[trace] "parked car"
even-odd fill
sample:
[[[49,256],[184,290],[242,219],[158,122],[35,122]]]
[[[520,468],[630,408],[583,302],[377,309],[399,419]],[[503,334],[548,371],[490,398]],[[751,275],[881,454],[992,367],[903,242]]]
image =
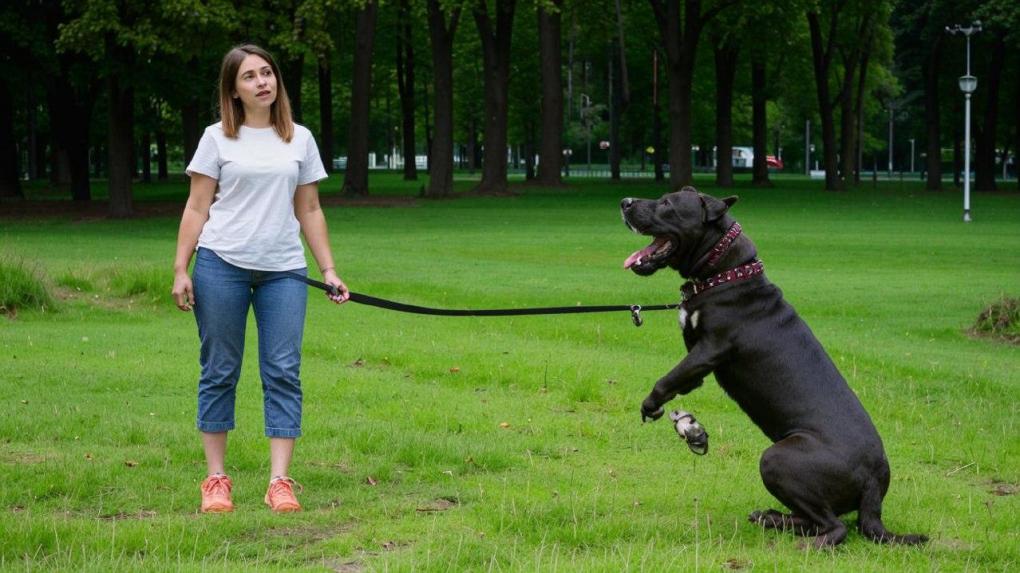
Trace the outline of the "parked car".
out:
[[[766,155],[766,161],[767,167],[776,169],[780,170],[783,169],[783,161],[775,156],[771,155]]]

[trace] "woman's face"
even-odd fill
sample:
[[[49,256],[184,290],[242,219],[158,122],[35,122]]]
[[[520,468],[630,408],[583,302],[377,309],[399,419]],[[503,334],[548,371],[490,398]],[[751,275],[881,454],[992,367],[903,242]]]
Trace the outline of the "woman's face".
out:
[[[235,82],[235,97],[241,100],[243,106],[247,112],[252,111],[268,110],[275,101],[277,96],[277,79],[270,64],[257,54],[249,54],[242,62],[238,70]]]

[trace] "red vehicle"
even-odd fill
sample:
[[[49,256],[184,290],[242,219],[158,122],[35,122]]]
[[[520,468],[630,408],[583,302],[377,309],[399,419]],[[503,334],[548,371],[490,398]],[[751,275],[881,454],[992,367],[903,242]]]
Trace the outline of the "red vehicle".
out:
[[[779,169],[779,170],[783,169],[783,164],[782,160],[772,155],[766,155],[766,161],[767,167],[772,168]]]

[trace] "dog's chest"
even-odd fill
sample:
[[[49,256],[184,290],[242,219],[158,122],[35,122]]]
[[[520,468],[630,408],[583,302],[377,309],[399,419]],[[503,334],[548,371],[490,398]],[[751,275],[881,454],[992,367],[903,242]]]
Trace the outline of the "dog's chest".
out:
[[[697,330],[701,317],[701,311],[699,310],[689,311],[685,306],[681,306],[679,312],[678,320],[681,331],[686,335],[692,334]]]

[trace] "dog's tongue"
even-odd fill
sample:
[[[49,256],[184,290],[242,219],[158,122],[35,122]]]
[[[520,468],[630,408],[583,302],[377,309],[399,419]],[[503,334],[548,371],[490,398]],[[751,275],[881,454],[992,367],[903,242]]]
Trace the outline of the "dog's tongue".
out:
[[[666,238],[656,238],[650,245],[640,250],[635,252],[626,259],[624,265],[624,269],[628,269],[630,268],[643,258],[651,255],[657,251],[667,240]]]

